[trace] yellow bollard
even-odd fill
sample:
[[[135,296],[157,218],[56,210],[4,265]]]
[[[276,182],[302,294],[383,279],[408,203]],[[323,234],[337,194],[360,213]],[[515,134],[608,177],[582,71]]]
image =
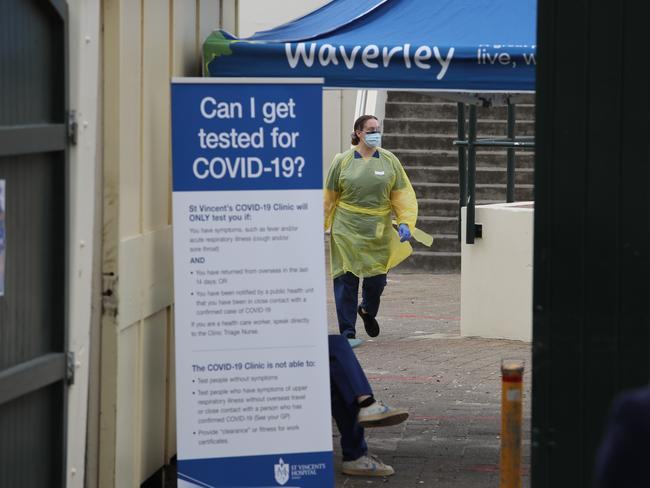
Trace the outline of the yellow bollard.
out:
[[[502,402],[501,435],[500,480],[500,488],[521,488],[521,455],[522,433],[522,390],[523,380],[524,362],[520,360],[503,360],[501,365],[502,381]]]

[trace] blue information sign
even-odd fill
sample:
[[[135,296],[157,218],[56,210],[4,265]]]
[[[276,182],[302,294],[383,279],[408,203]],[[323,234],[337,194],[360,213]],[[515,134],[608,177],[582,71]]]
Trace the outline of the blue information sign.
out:
[[[178,472],[178,487],[253,487],[330,488],[334,485],[327,336],[322,193],[322,85],[311,80],[250,80],[178,79],[172,85],[173,208]]]
[[[172,84],[173,115],[172,120],[173,154],[173,191],[201,191],[283,189],[322,189],[322,86],[312,84],[193,84]]]

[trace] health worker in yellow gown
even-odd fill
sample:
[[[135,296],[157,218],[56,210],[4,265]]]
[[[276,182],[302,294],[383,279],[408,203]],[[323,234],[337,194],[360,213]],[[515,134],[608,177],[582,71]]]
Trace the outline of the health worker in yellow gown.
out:
[[[418,209],[416,197],[411,184],[399,160],[395,155],[381,147],[381,136],[378,119],[371,115],[364,115],[355,120],[352,138],[353,148],[335,156],[326,179],[324,199],[325,215],[325,230],[330,229],[330,248],[331,268],[339,329],[342,335],[346,336],[354,348],[361,343],[355,328],[357,314],[362,318],[366,332],[371,338],[379,335],[380,329],[376,318],[386,281],[387,272],[409,256],[413,250],[408,241],[413,237],[427,245],[431,245],[431,237],[415,228]],[[362,278],[362,302],[358,305],[358,288]]]

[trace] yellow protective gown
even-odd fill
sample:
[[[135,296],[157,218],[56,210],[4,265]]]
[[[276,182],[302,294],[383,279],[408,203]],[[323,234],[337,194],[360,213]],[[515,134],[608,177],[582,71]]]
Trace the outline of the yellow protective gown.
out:
[[[332,279],[348,271],[361,278],[384,274],[408,257],[413,251],[408,241],[401,244],[397,230],[393,227],[392,214],[394,213],[397,224],[407,223],[414,238],[427,245],[431,245],[432,237],[415,228],[418,209],[415,192],[398,158],[390,152],[379,147],[371,158],[365,159],[353,148],[335,156],[326,180],[324,197],[325,219],[325,229],[331,229],[330,250]]]

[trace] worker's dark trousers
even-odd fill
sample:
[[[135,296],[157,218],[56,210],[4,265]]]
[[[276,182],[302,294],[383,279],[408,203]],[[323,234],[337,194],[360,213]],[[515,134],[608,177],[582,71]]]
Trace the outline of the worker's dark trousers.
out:
[[[341,442],[343,461],[355,460],[367,453],[367,447],[364,437],[364,429],[358,424],[357,417],[359,411],[358,396],[372,395],[372,390],[360,365],[346,338],[340,335],[329,335],[329,353],[332,414],[335,420],[341,436]]]
[[[356,330],[355,326],[357,317],[359,278],[353,274],[348,272],[334,279],[334,295],[336,306],[339,329],[342,335],[348,337],[356,337]],[[377,315],[380,303],[380,298],[386,284],[387,278],[386,274],[363,278],[362,289],[362,298],[361,307],[365,310],[373,317]]]

